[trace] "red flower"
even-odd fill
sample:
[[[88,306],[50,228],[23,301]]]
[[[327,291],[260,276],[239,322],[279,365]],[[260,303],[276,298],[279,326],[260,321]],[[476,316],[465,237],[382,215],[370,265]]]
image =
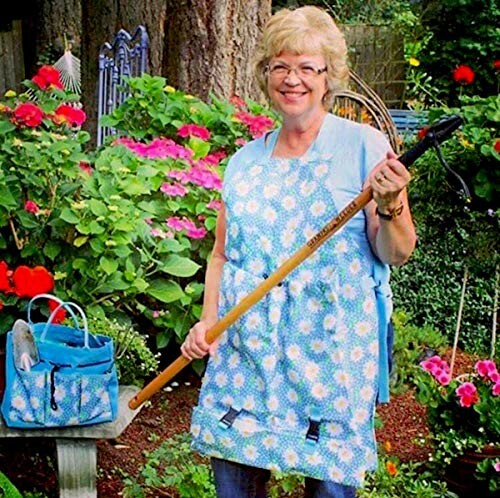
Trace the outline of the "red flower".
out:
[[[14,293],[19,297],[26,297],[30,298],[42,293],[51,292],[54,286],[54,281],[52,276],[47,269],[41,266],[37,266],[33,268],[21,265],[13,273],[12,278],[14,286]]]
[[[397,467],[395,463],[391,461],[387,461],[386,464],[386,468],[388,472],[391,477],[395,477],[396,476],[398,472]]]
[[[86,114],[82,109],[76,108],[68,104],[60,104],[56,110],[54,115],[50,117],[55,123],[60,124],[65,123],[71,126],[81,126],[85,122],[86,118]]]
[[[4,304],[1,300],[0,302],[0,311],[2,311],[4,307]]]
[[[7,263],[4,261],[0,261],[0,291],[7,293],[8,293],[12,292],[12,288],[10,280],[9,276],[10,277],[12,273],[8,268]]]
[[[494,146],[494,150],[498,153],[500,154],[500,139],[497,139],[495,142]]]
[[[37,204],[33,201],[31,200],[27,200],[24,206],[24,210],[31,213],[36,214],[39,212],[39,208]]]
[[[11,119],[14,124],[18,125],[24,125],[30,127],[36,127],[40,125],[43,119],[44,115],[43,111],[36,105],[30,102],[26,102],[18,105],[14,110],[13,115]]]
[[[52,323],[58,324],[65,320],[66,318],[66,311],[65,309],[61,307],[57,312],[52,321]],[[59,306],[58,302],[52,299],[50,299],[48,303],[49,310],[51,314],[52,314],[55,309]]]
[[[52,88],[64,89],[63,85],[60,78],[60,73],[57,69],[52,66],[44,65],[38,71],[36,75],[32,78],[32,82],[38,85],[40,89],[44,90]]]
[[[500,60],[495,60],[493,64],[493,66],[496,71],[500,71]]]
[[[80,170],[81,170],[89,175],[91,175],[93,170],[92,171],[92,166],[88,163],[84,161],[80,161],[79,164],[79,166]]]
[[[453,80],[462,85],[468,85],[472,84],[475,78],[475,74],[473,70],[469,66],[462,64],[457,67],[453,72]]]
[[[426,136],[428,129],[429,131],[429,126],[425,126],[419,130],[417,134],[418,139],[421,140]]]

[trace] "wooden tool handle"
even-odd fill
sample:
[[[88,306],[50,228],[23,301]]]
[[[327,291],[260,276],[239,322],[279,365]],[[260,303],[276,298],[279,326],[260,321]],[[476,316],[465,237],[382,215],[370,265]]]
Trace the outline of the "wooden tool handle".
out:
[[[209,344],[213,342],[230,326],[235,322],[251,307],[259,301],[273,288],[282,281],[292,271],[306,259],[358,212],[366,206],[373,196],[372,188],[368,187],[352,201],[333,219],[287,260],[273,273],[250,293],[207,331],[206,339]],[[130,409],[136,409],[145,401],[158,391],[170,380],[186,366],[191,362],[184,357],[180,356],[130,400],[129,405]]]

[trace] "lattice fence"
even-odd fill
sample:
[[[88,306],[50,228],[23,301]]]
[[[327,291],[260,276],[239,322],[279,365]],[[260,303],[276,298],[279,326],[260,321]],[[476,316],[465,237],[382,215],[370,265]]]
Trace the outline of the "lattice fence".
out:
[[[350,66],[382,99],[388,108],[400,108],[404,100],[405,78],[405,63],[403,53],[403,39],[399,34],[395,33],[393,28],[384,26],[358,25],[346,25],[342,27],[345,34],[347,43],[350,50],[349,54]]]

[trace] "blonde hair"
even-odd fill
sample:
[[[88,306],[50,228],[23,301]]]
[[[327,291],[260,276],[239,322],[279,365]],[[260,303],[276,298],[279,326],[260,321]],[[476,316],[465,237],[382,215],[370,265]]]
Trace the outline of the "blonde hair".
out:
[[[296,55],[308,54],[315,55],[321,55],[325,58],[327,69],[326,75],[327,81],[327,92],[322,100],[326,109],[331,106],[332,97],[334,92],[346,86],[349,75],[349,70],[347,66],[347,49],[344,36],[330,16],[322,9],[312,6],[305,6],[293,10],[283,9],[274,14],[265,25],[260,44],[257,50],[255,65],[258,83],[268,99],[266,69],[271,58],[276,56],[286,51]]]

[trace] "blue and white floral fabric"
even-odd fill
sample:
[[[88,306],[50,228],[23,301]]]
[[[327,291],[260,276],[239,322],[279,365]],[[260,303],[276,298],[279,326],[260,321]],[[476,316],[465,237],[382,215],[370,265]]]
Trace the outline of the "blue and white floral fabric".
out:
[[[194,410],[192,424],[193,446],[200,453],[267,469],[298,473],[322,480],[330,480],[352,486],[362,486],[365,472],[377,466],[373,422],[375,405],[380,386],[386,392],[386,373],[379,368],[386,356],[385,337],[390,310],[387,267],[375,258],[366,239],[364,214],[360,211],[342,230],[329,240],[223,334],[215,356],[209,360],[198,405]],[[278,131],[243,147],[231,160],[226,171],[223,194],[227,212],[226,254],[228,261],[224,266],[220,292],[219,315],[224,315],[313,236],[360,192],[370,169],[383,158],[390,148],[384,135],[370,127],[327,115],[315,142],[303,157],[296,159],[271,158]]]

